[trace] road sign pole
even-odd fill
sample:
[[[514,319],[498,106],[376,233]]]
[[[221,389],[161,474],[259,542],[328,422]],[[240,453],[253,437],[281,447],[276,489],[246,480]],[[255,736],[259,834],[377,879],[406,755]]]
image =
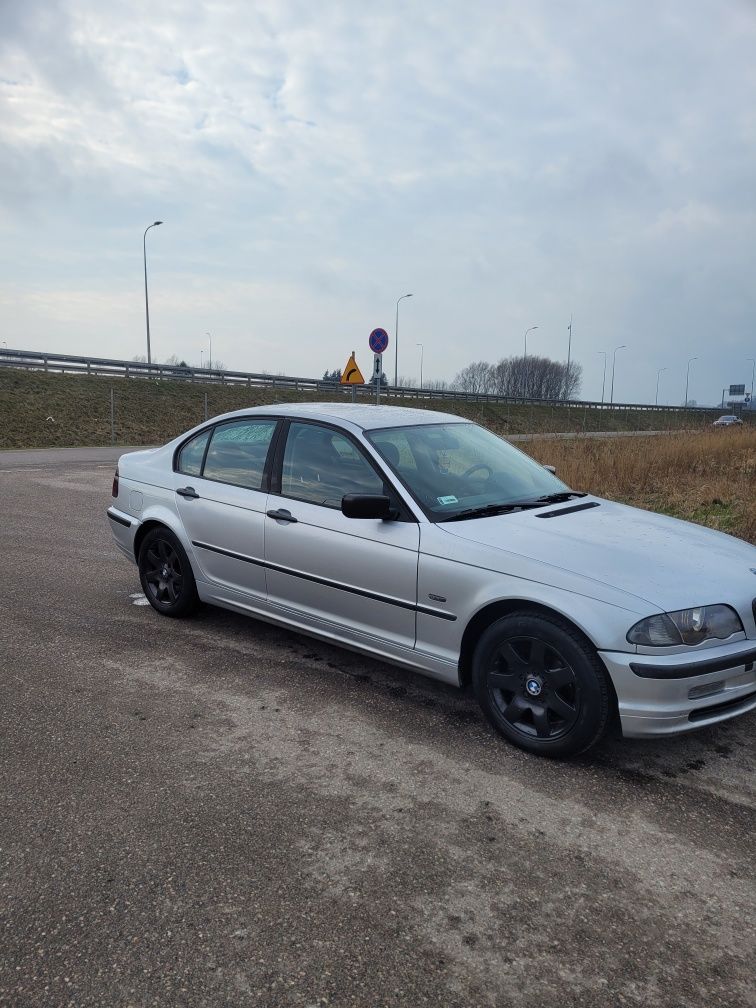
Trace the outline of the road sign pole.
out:
[[[383,328],[376,328],[371,332],[368,343],[370,348],[374,353],[374,362],[373,379],[375,382],[375,399],[377,405],[380,401],[380,387],[383,374],[382,365],[382,354],[387,349],[389,341],[388,333]]]

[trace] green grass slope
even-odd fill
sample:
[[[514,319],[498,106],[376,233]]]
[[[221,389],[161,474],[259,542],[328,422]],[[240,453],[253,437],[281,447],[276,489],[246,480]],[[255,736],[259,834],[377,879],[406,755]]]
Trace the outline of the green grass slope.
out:
[[[205,395],[210,417],[227,411],[276,402],[349,400],[339,388],[319,394],[205,384],[200,382],[55,374],[2,368],[0,372],[0,449],[111,445],[111,388],[114,396],[114,443],[121,445],[160,444],[205,419]],[[610,430],[660,430],[708,426],[719,411],[710,414],[586,409],[559,405],[523,406],[446,399],[432,400],[394,399],[382,395],[382,402],[440,410],[472,419],[501,434]]]

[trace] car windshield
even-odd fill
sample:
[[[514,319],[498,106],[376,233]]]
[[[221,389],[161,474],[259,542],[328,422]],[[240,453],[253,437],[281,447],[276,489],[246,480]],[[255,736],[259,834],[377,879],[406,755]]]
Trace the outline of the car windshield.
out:
[[[429,515],[435,521],[444,521],[472,510],[494,514],[499,505],[505,511],[507,506],[570,494],[569,488],[541,465],[499,437],[473,423],[446,423],[389,428],[367,432],[368,439]]]

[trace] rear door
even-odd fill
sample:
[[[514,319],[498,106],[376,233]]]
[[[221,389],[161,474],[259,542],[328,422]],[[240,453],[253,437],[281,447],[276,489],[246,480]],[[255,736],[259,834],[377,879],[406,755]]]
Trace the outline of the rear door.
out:
[[[265,513],[268,473],[266,463],[279,421],[274,418],[257,418],[249,417],[220,424],[188,441],[179,452],[174,476],[177,508],[205,581],[219,590],[221,597],[227,588],[264,600],[266,593],[264,558]]]
[[[415,636],[419,526],[410,515],[396,521],[348,519],[340,511],[342,495],[349,493],[395,494],[356,440],[344,432],[323,424],[301,421],[289,422],[272,481],[265,535],[265,551],[269,603],[280,607],[289,620],[368,645],[377,640],[414,648]]]

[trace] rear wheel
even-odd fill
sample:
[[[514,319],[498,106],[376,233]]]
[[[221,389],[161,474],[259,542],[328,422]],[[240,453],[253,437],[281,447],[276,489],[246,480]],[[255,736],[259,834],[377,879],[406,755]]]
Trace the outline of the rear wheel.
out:
[[[145,536],[140,546],[138,560],[140,579],[145,596],[154,609],[162,615],[178,618],[190,615],[196,608],[199,602],[193,575],[187,555],[177,537],[167,528],[161,527],[150,530]]]
[[[498,731],[517,746],[535,754],[556,757],[571,756],[590,748],[605,732],[609,716],[610,696],[606,675],[595,652],[573,628],[558,619],[523,611],[506,616],[492,624],[481,636],[473,656],[473,683],[477,698],[487,718]]]

